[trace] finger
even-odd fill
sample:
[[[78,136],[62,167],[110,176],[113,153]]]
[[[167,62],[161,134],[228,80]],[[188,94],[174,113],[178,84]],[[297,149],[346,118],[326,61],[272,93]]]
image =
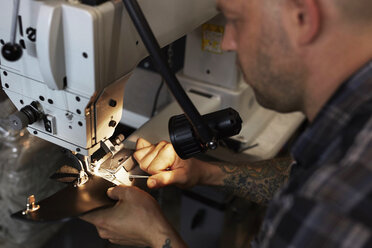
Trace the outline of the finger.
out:
[[[124,245],[123,241],[119,239],[108,239],[109,242],[114,244],[123,245]]]
[[[155,149],[154,149],[150,152],[147,153],[146,156],[143,157],[141,161],[141,169],[142,169],[149,172],[150,167],[152,167],[152,163],[155,158],[157,157],[160,152],[168,143],[169,142],[163,141],[162,141],[156,145]],[[158,158],[161,160],[164,158]]]
[[[96,212],[90,212],[92,213],[85,214],[81,216],[79,216],[79,218],[94,225],[96,224],[94,223],[97,223],[99,218]]]
[[[147,180],[147,184],[149,188],[158,188],[173,184],[185,184],[187,181],[187,176],[182,169],[177,169],[175,170],[162,172],[158,174],[152,176]]]
[[[152,146],[145,147],[138,150],[133,153],[133,155],[134,159],[140,164],[141,167],[142,160],[145,156],[153,150],[155,149],[155,146],[154,145],[150,145]]]
[[[148,168],[147,167],[147,172],[151,174],[155,174],[165,170],[173,166],[177,156],[173,147],[171,143],[167,143],[159,152],[158,156],[154,158],[152,162]]]
[[[120,199],[119,195],[119,193],[120,195],[119,190],[113,190],[117,187],[112,187],[107,190],[107,194],[110,198],[114,200],[118,200]]]
[[[142,190],[135,186],[130,186],[121,185],[111,188],[109,188],[107,192],[107,195],[111,198],[118,201],[115,206],[115,207],[123,203],[124,202],[133,202],[133,198],[134,199],[140,194],[146,193]],[[106,209],[109,210],[111,209]],[[107,216],[110,217],[112,216]]]
[[[109,188],[107,191],[107,194],[111,199],[116,200],[123,200],[125,199],[125,195],[126,191],[129,187],[124,185],[120,185],[118,186]]]
[[[79,217],[79,218],[96,226],[97,227],[101,228],[105,228],[106,226],[107,221],[110,217],[112,208],[106,208],[108,209],[95,210]]]
[[[142,138],[139,138],[137,141],[136,146],[136,150],[144,148],[152,145],[151,143],[146,140]]]
[[[100,238],[105,239],[110,239],[111,237],[110,232],[103,228],[96,227],[98,228],[96,228],[98,233],[98,236],[99,234]]]

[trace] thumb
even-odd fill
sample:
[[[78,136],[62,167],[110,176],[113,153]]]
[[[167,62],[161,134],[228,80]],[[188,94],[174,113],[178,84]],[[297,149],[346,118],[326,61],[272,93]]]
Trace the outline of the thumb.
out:
[[[118,200],[122,198],[121,197],[124,192],[126,187],[121,185],[121,186],[112,187],[107,190],[107,194],[110,198],[114,200]]]
[[[173,184],[185,184],[187,181],[187,177],[184,172],[183,170],[176,170],[178,169],[170,171],[165,171],[152,176],[147,180],[147,184],[149,188],[158,188]]]

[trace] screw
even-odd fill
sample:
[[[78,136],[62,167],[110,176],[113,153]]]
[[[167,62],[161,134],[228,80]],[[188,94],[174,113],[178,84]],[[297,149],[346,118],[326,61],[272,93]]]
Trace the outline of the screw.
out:
[[[109,127],[115,127],[116,125],[116,121],[112,120],[109,122]]]
[[[116,107],[117,103],[115,100],[111,99],[110,98],[109,105],[109,106],[114,107]]]

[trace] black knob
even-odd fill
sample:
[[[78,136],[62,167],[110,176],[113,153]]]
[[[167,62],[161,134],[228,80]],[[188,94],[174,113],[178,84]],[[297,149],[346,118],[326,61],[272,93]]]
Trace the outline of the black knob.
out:
[[[13,130],[15,130],[19,131],[26,127],[27,127],[30,122],[27,115],[23,112],[22,111],[18,111],[15,113],[8,117],[10,118],[9,119],[10,125]]]
[[[22,48],[19,44],[13,43],[7,43],[3,46],[2,50],[2,54],[5,59],[12,62],[17,61],[22,56],[23,50],[22,52]]]
[[[34,123],[42,118],[42,114],[37,108],[37,104],[36,102],[32,102],[31,104],[26,106],[19,111],[16,112],[9,116],[10,125],[12,129],[17,130],[21,130],[29,125],[33,124]]]

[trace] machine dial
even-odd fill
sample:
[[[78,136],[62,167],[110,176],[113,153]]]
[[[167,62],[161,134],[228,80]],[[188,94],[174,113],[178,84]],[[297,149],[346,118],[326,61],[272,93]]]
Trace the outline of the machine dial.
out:
[[[10,126],[15,130],[21,130],[29,125],[34,123],[42,118],[42,114],[38,109],[38,103],[36,102],[32,102],[31,104],[26,106],[19,111],[9,116]]]

